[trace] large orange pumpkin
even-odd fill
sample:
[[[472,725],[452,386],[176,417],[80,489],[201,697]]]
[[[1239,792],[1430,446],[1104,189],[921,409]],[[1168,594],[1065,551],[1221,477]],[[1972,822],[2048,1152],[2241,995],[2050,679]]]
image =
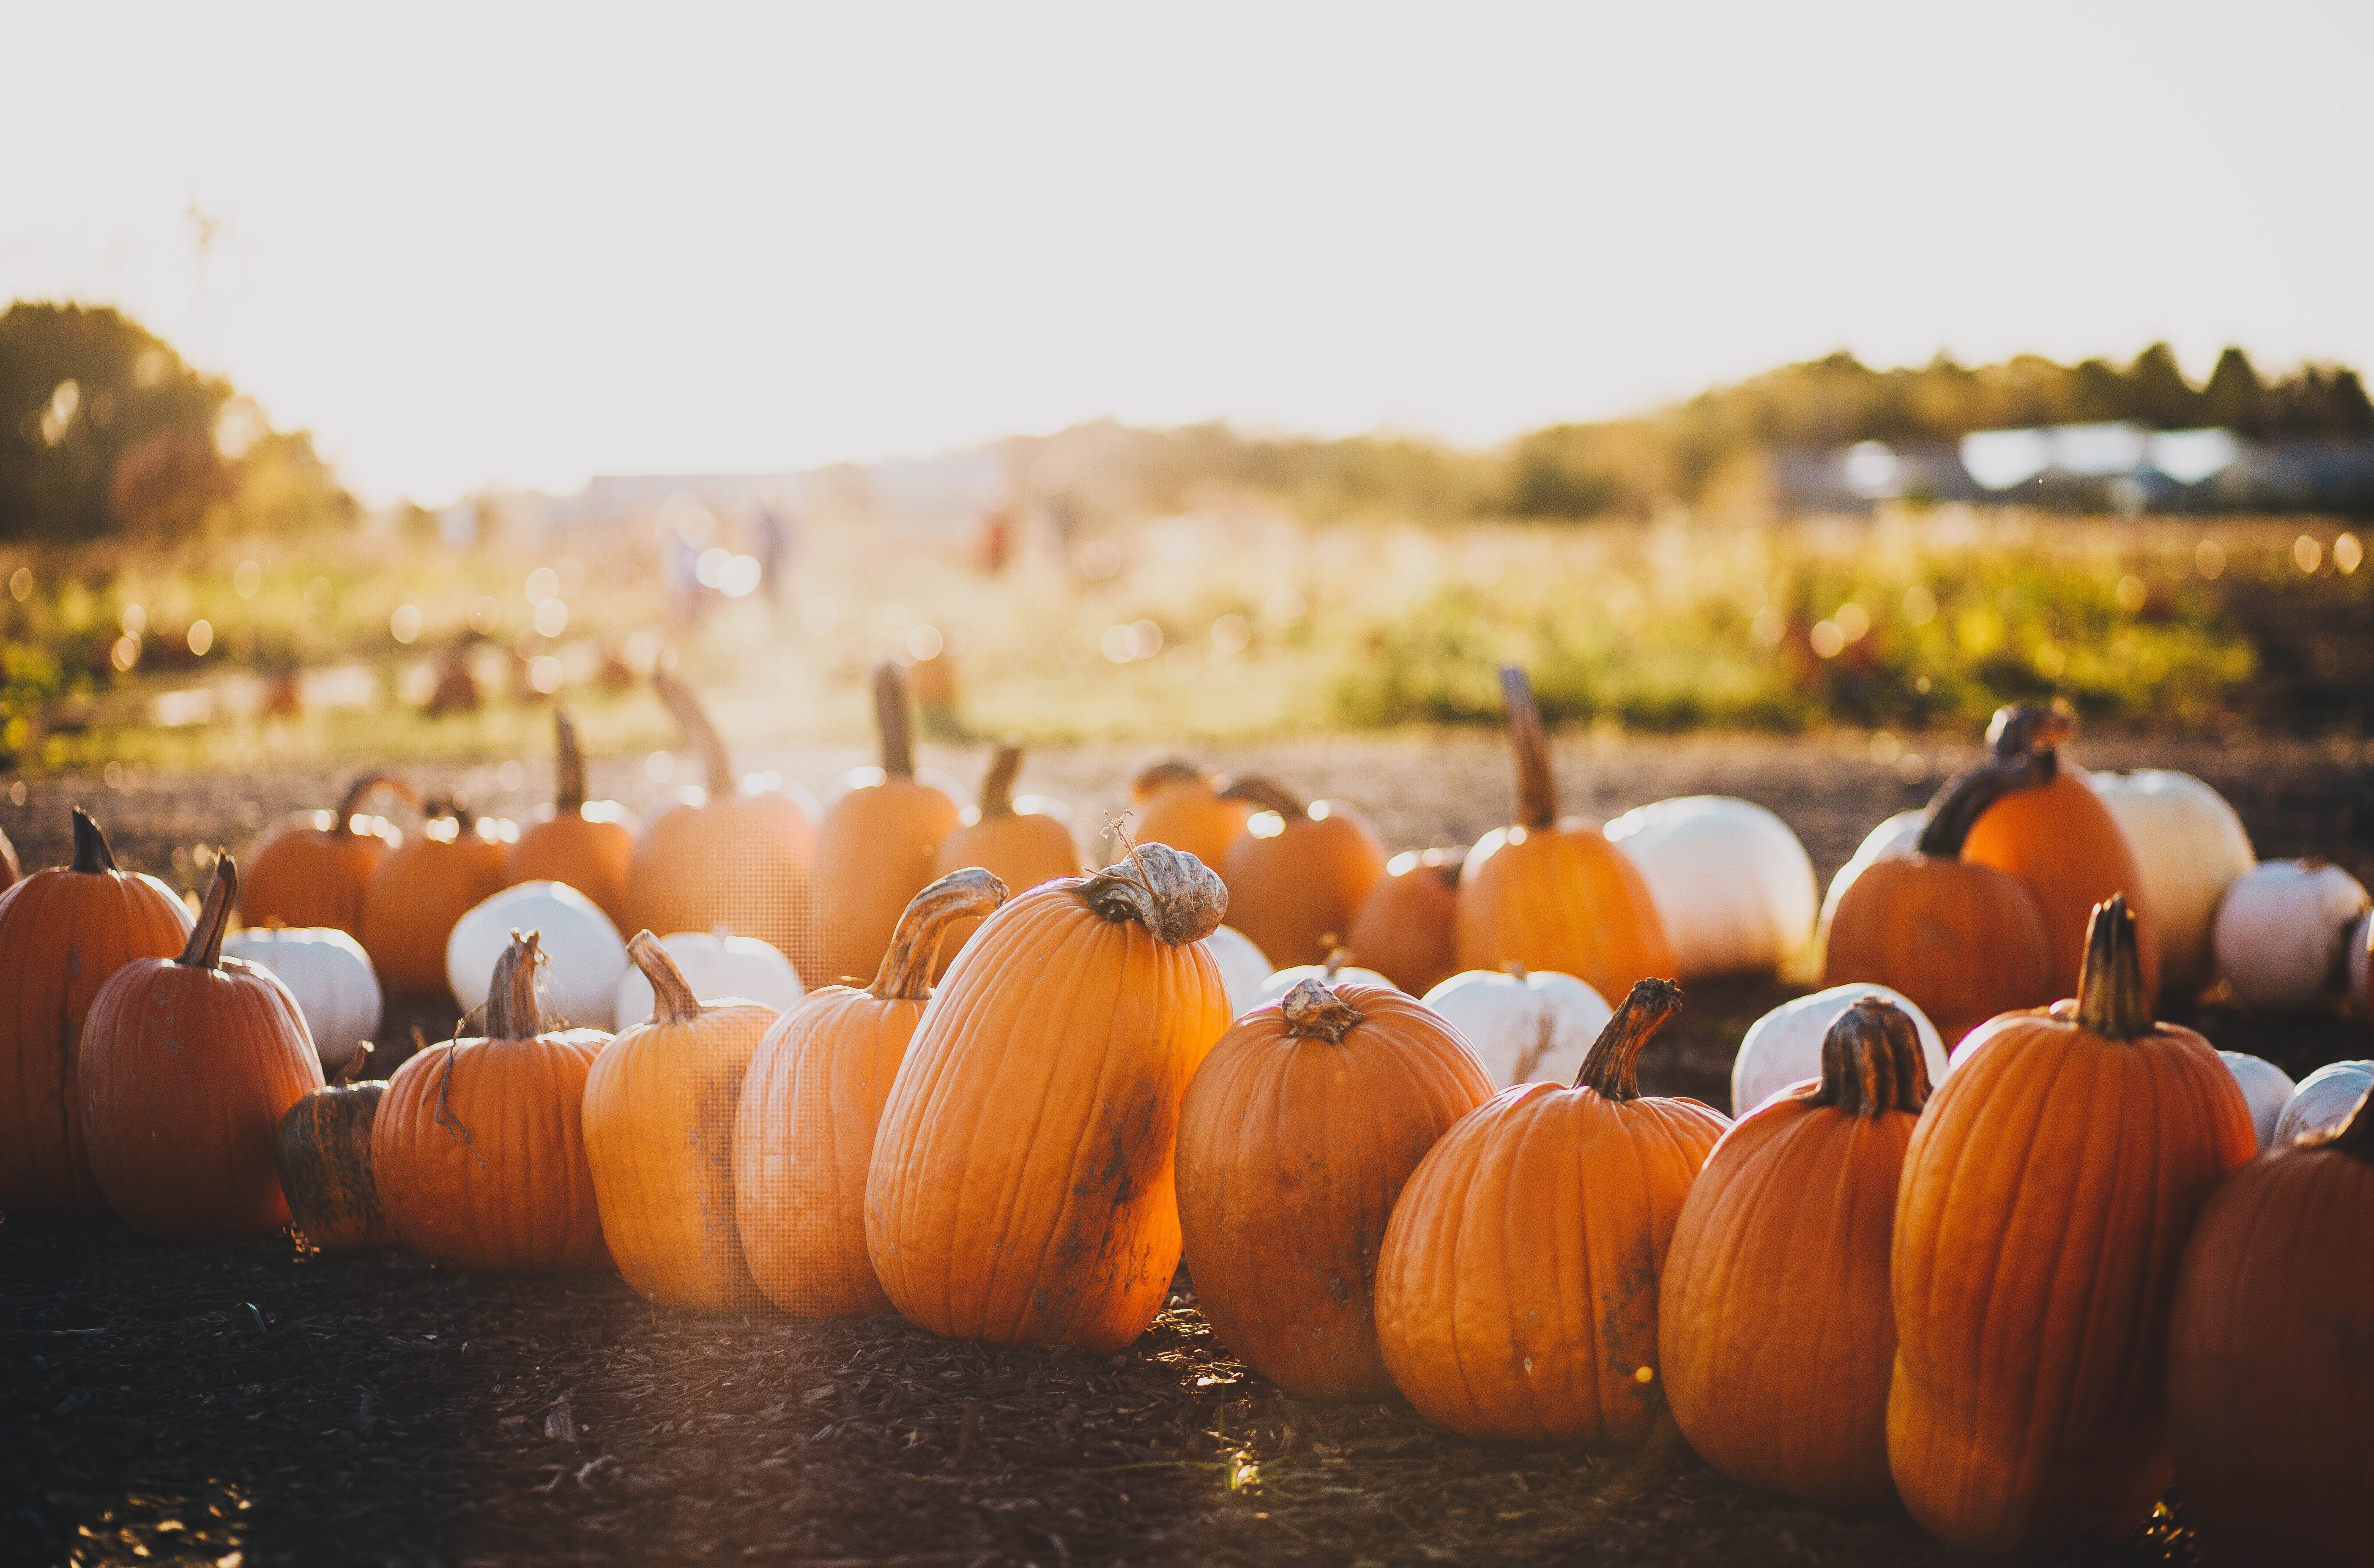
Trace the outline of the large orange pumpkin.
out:
[[[443,802],[430,802],[424,829],[386,855],[370,875],[359,939],[382,984],[392,992],[434,995],[447,989],[446,945],[461,916],[506,885],[510,849],[517,835],[511,823],[476,816],[457,793]]]
[[[373,1048],[367,1044],[348,1059],[336,1082],[301,1096],[283,1117],[276,1134],[276,1164],[294,1223],[309,1243],[326,1251],[366,1251],[394,1246],[397,1239],[380,1201],[370,1160],[372,1128],[388,1083],[383,1080],[350,1081]]]
[[[1667,1398],[1683,1435],[1713,1467],[1736,1480],[1825,1507],[1886,1507],[1895,1497],[1887,1459],[1886,1410],[1896,1345],[1889,1271],[1896,1199],[1906,1149],[1930,1086],[1920,1037],[1909,1015],[1873,996],[1841,1011],[1823,1039],[1820,1082],[1798,1093],[1777,1097],[1738,1123],[1713,1150],[1683,1205],[1661,1276],[1659,1336]]]
[[[1637,1090],[1636,1058],[1648,1040],[1682,1003],[1678,986],[1651,978],[1636,984],[1591,1049],[1573,1089],[1535,1082],[1507,1089],[1452,1127],[1418,1165],[1393,1211],[1378,1264],[1375,1316],[1385,1363],[1398,1387],[1425,1416],[1468,1437],[1536,1443],[1646,1437],[1664,1402],[1660,1379],[1658,1277],[1688,1188],[1729,1123],[1696,1100],[1641,1096]]]
[[[986,921],[935,995],[885,1106],[866,1187],[866,1248],[887,1296],[910,1320],[942,1335],[1006,1343],[1064,1341],[1113,1352],[1134,1340],[1160,1308],[1181,1253],[1173,1161],[1179,1106],[1194,1071],[1231,1021],[1223,982],[1200,939],[1216,928],[1227,905],[1220,880],[1191,857],[1155,844],[1094,876],[1050,883],[1015,898]]]
[[[941,843],[933,869],[939,877],[969,866],[988,870],[1008,889],[1023,891],[1047,881],[1082,874],[1080,853],[1057,803],[1028,796],[1017,802],[1011,791],[1024,755],[1017,743],[1000,743],[985,777],[978,807],[964,813],[960,825]],[[943,974],[980,923],[978,918],[964,918],[947,927],[938,960],[938,972]]]
[[[818,834],[816,871],[809,896],[809,946],[798,967],[811,980],[859,980],[876,972],[908,902],[934,878],[940,846],[960,827],[958,806],[944,791],[914,778],[911,717],[905,682],[897,666],[886,661],[876,671],[874,694],[884,757],[882,768],[852,774],[848,789],[829,807]]]
[[[1377,1343],[1373,1302],[1378,1251],[1395,1201],[1420,1160],[1451,1124],[1492,1096],[1493,1080],[1456,1030],[1406,994],[1386,987],[1302,979],[1280,1001],[1240,1017],[1199,1069],[1180,1114],[1177,1180],[1184,1256],[1203,1310],[1221,1342],[1256,1370],[1300,1398],[1381,1398],[1394,1391]]]
[[[111,977],[92,1002],[79,1050],[77,1079],[92,1175],[112,1208],[143,1233],[170,1239],[203,1239],[272,1232],[290,1221],[275,1162],[278,1126],[291,1106],[323,1084],[319,1059],[297,1001],[270,971],[220,954],[238,888],[237,864],[227,855],[217,860],[206,905],[178,958],[133,958]]]
[[[2168,1322],[2179,1261],[2196,1218],[2219,1181],[2251,1157],[2257,1144],[2249,1109],[2229,1071],[2198,1034],[2151,1021],[2130,915],[2115,896],[2095,914],[2077,999],[1997,1018],[1970,1036],[1918,1124],[1908,1151],[1895,1222],[1892,1281],[1898,1348],[1888,1407],[1888,1454],[1898,1489],[1913,1517],[1945,1541],[2003,1554],[2028,1554],[2075,1537],[2131,1530],[2147,1517],[2172,1477],[2164,1419]]]
[[[387,1222],[408,1248],[433,1260],[489,1273],[528,1275],[584,1271],[609,1267],[581,1127],[585,1081],[605,1036],[591,1030],[549,1031],[537,991],[544,957],[534,932],[515,938],[497,964],[483,1017],[484,1036],[446,1042],[417,1053],[394,1072],[371,1129],[371,1169]]]
[[[782,1309],[809,1318],[891,1311],[867,1255],[864,1223],[866,1179],[882,1108],[929,999],[936,954],[955,925],[975,924],[1006,900],[1006,887],[991,872],[975,867],[952,872],[925,888],[908,907],[873,985],[864,989],[835,985],[818,988],[770,1026],[752,1058],[741,1094],[734,1135],[735,1215],[746,1262],[761,1291]]]
[[[1257,808],[1252,800],[1223,798],[1224,782],[1189,762],[1172,759],[1149,766],[1134,779],[1131,790],[1134,819],[1129,839],[1139,844],[1159,843],[1192,855],[1209,867],[1220,868],[1229,848]]]
[[[152,877],[121,872],[99,825],[77,807],[73,813],[74,855],[67,868],[37,871],[0,894],[0,1212],[12,1219],[89,1219],[104,1215],[107,1205],[88,1169],[76,1078],[78,1050],[91,1004],[104,983],[133,958],[169,958],[182,949],[193,925],[187,908],[170,889]]]
[[[626,925],[628,872],[636,844],[637,819],[616,802],[586,800],[583,762],[572,721],[566,711],[557,709],[558,759],[554,802],[525,826],[510,852],[505,874],[508,884],[546,880],[562,882],[590,898],[617,925]]]
[[[659,940],[646,930],[629,940],[628,951],[652,987],[655,1001],[651,1021],[619,1033],[595,1062],[584,1088],[584,1135],[605,1236],[621,1273],[635,1290],[659,1304],[711,1312],[744,1311],[765,1301],[746,1265],[735,1220],[734,1129],[742,1082],[760,1038],[778,1017],[773,1008],[748,1002],[700,1003]]]
[[[1460,970],[1457,953],[1457,889],[1466,850],[1433,848],[1401,853],[1388,862],[1386,876],[1372,887],[1354,919],[1346,942],[1361,965],[1379,971],[1411,996],[1422,996]]]
[[[1605,996],[1619,995],[1641,978],[1674,973],[1674,961],[1664,927],[1641,874],[1594,820],[1559,817],[1550,751],[1526,675],[1511,665],[1501,670],[1509,734],[1516,764],[1519,822],[1484,836],[1464,859],[1457,909],[1457,953],[1460,970],[1498,970],[1510,964],[1576,976]]]
[[[336,928],[360,939],[368,885],[382,860],[403,842],[404,835],[383,818],[364,814],[363,808],[371,795],[384,790],[417,806],[420,794],[403,778],[381,772],[358,777],[335,811],[297,812],[282,818],[262,836],[248,858],[240,898],[241,919],[246,927]]]
[[[1386,858],[1374,830],[1361,814],[1340,801],[1304,802],[1274,779],[1254,776],[1239,778],[1223,792],[1223,800],[1250,802],[1261,808],[1230,847],[1220,869],[1228,890],[1228,913],[1231,926],[1249,937],[1279,969],[1324,962],[1331,951],[1343,944],[1363,901],[1386,873]]]

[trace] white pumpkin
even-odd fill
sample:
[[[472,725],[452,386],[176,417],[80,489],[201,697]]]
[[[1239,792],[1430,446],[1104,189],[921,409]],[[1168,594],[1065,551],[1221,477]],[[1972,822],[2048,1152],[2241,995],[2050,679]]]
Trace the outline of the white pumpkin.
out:
[[[2218,904],[2212,929],[2216,966],[2244,1002],[2269,1011],[2305,1011],[2329,1007],[2342,1000],[2348,984],[2349,967],[2345,945],[2357,924],[2374,905],[2366,889],[2348,872],[2321,860],[2264,861],[2234,880]]]
[[[1752,802],[1703,794],[1667,800],[1633,809],[1608,824],[1604,831],[1639,868],[1663,921],[1679,975],[1683,979],[1733,973],[1771,972],[1797,954],[1812,934],[1820,895],[1811,860],[1796,836],[1778,815]]]
[[[1948,1057],[1937,1029],[1917,1004],[1888,987],[1875,984],[1849,984],[1831,988],[1787,1001],[1758,1019],[1747,1031],[1736,1054],[1732,1073],[1733,1117],[1743,1117],[1784,1088],[1822,1075],[1822,1044],[1830,1025],[1851,1006],[1866,996],[1880,996],[1902,1010],[1913,1020],[1933,1090],[1949,1072]]]
[[[1886,819],[1867,835],[1846,863],[1835,874],[1825,895],[1817,920],[1817,943],[1824,943],[1839,902],[1860,873],[1875,860],[1889,855],[1909,855],[1913,853],[1929,819],[1925,808],[1898,813]]]
[[[1257,1006],[1279,1000],[1299,981],[1306,978],[1315,978],[1327,982],[1340,980],[1394,989],[1394,983],[1381,973],[1371,969],[1347,965],[1316,965],[1293,966],[1275,972],[1263,982]]]
[[[1275,967],[1253,942],[1234,928],[1223,924],[1202,941],[1220,970],[1232,1015],[1238,1017],[1263,1004],[1263,990]]]
[[[352,935],[335,928],[270,928],[244,930],[225,938],[223,955],[240,958],[269,969],[289,990],[299,1003],[325,1073],[343,1068],[364,1041],[375,1038],[382,1019],[383,996],[369,956]]]
[[[1422,1003],[1452,1024],[1476,1052],[1498,1087],[1531,1082],[1573,1082],[1589,1050],[1613,1015],[1613,1010],[1594,988],[1575,977],[1550,971],[1522,972],[1464,971],[1442,981],[1426,994]]]
[[[697,999],[706,1003],[731,998],[763,1004],[781,1013],[788,1012],[804,998],[806,989],[795,967],[775,946],[760,939],[733,936],[729,929],[722,926],[713,932],[675,932],[661,938],[661,944],[676,963]],[[648,1021],[653,1013],[654,992],[640,968],[630,963],[617,989],[613,1018],[620,1028]]]
[[[624,942],[606,914],[577,890],[558,882],[536,880],[499,891],[464,914],[449,937],[445,957],[449,984],[457,1001],[466,1011],[485,1002],[498,956],[509,948],[511,930],[541,932],[541,951],[546,954],[545,994],[548,1009],[573,1027],[613,1028],[618,987],[629,964]]]
[[[2260,1148],[2270,1147],[2277,1123],[2296,1087],[2292,1079],[2274,1063],[2246,1053],[2222,1050],[2218,1053],[2243,1093],[2250,1106]]]
[[[2370,1089],[2374,1089],[2374,1060],[2356,1059],[2334,1062],[2317,1070],[2300,1081],[2283,1108],[2274,1127],[2272,1142],[2280,1146],[2343,1125]]]
[[[2256,855],[2237,813],[2215,789],[2197,778],[2174,770],[2143,769],[2085,775],[2119,825],[2135,860],[2140,878],[2139,901],[2150,911],[2161,954],[2163,993],[2190,998],[2213,982],[2216,972],[2211,936],[2215,909],[2227,886],[2256,865]]]
[[[2374,1015],[2374,999],[2368,995],[2369,944],[2374,944],[2374,914],[2360,919],[2351,930],[2345,939],[2350,993],[2362,1015]]]

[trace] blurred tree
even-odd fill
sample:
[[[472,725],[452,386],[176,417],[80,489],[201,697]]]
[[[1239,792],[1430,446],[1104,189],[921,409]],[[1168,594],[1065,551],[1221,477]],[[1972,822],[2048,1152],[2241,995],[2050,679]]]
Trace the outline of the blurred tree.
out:
[[[2192,427],[2198,423],[2201,396],[2185,378],[2171,348],[2163,341],[2149,345],[2134,361],[2126,375],[2130,386],[2129,416],[2148,425],[2168,429]]]
[[[2201,393],[2201,422],[2254,436],[2261,432],[2262,417],[2262,388],[2256,371],[2242,349],[2232,345],[2223,349]]]

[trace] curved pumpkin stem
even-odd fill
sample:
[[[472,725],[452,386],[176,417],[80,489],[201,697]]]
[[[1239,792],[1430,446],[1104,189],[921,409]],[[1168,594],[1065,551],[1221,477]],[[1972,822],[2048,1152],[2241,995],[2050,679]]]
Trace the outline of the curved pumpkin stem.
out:
[[[1915,847],[1919,854],[1934,859],[1958,859],[1969,833],[1987,809],[2008,794],[2050,784],[2055,773],[2050,764],[2052,752],[1983,760],[1951,778],[1933,797],[1928,809],[1929,818]]]
[[[100,825],[82,808],[76,806],[72,809],[74,850],[68,870],[82,874],[112,873],[118,869],[110,845]]]
[[[1207,777],[1202,769],[1184,760],[1173,758],[1155,763],[1143,769],[1132,782],[1133,796],[1142,799],[1169,788],[1204,781]]]
[[[2079,975],[2076,1020],[2081,1026],[2105,1037],[2131,1041],[2154,1033],[2157,1027],[2142,981],[2134,919],[2121,892],[2095,907],[2089,920],[2086,949]]]
[[[1126,860],[1082,880],[1074,889],[1107,922],[1135,920],[1158,939],[1173,947],[1205,938],[1219,926],[1226,913],[1228,894],[1219,876],[1192,855],[1158,843],[1134,847]]]
[[[1366,1016],[1345,1001],[1321,979],[1308,977],[1297,982],[1280,1001],[1289,1038],[1320,1038],[1340,1046],[1349,1030],[1362,1022]]]
[[[1991,755],[1998,761],[2035,758],[2042,769],[2042,782],[2050,783],[2057,772],[2057,748],[2074,737],[2076,726],[2074,710],[2065,699],[2056,698],[2050,706],[2005,705],[1992,716],[1987,736]]]
[[[555,708],[558,753],[554,802],[557,814],[575,813],[583,804],[585,799],[584,768],[574,723],[565,709]]]
[[[1684,992],[1672,981],[1651,977],[1638,980],[1587,1053],[1575,1083],[1576,1088],[1590,1088],[1609,1101],[1620,1103],[1639,1098],[1636,1060],[1644,1046],[1683,1005]]]
[[[702,755],[708,792],[711,799],[728,799],[740,786],[723,738],[691,689],[664,670],[653,673],[654,687],[688,741]]]
[[[905,678],[895,663],[886,661],[876,667],[874,686],[876,718],[882,743],[884,774],[896,780],[913,777],[912,733]]]
[[[362,1041],[329,1082],[329,1087],[346,1087],[361,1081],[361,1071],[369,1058],[375,1053],[377,1047],[371,1042]]]
[[[1004,905],[1010,894],[1005,883],[986,868],[970,867],[948,873],[921,890],[902,912],[869,993],[879,1000],[925,1000],[931,994],[931,977],[947,926],[958,919],[986,917]]]
[[[1505,665],[1499,672],[1506,712],[1506,727],[1514,757],[1517,778],[1518,824],[1531,830],[1553,825],[1557,816],[1557,790],[1548,742],[1525,671],[1514,665]]]
[[[217,969],[221,965],[221,949],[228,929],[230,912],[238,898],[239,876],[236,862],[226,853],[216,860],[212,882],[192,932],[176,962],[186,966]]]
[[[1022,762],[1023,753],[1019,742],[1010,739],[998,744],[982,783],[979,808],[981,820],[1013,814],[1012,790]]]
[[[1874,1117],[1888,1111],[1920,1112],[1932,1091],[1917,1026],[1904,1011],[1880,996],[1865,996],[1845,1010],[1830,1025],[1822,1041],[1822,1082],[1804,1101],[1810,1106],[1835,1107],[1853,1115]]]
[[[1333,946],[1322,965],[1322,978],[1332,985],[1343,968],[1352,964],[1355,955],[1350,949],[1341,946]]]
[[[484,1037],[495,1039],[529,1039],[545,1033],[548,1025],[540,997],[540,971],[546,960],[540,947],[540,931],[512,930],[511,945],[497,959],[481,1023]]]
[[[341,836],[353,836],[352,822],[370,797],[383,790],[395,794],[407,804],[416,808],[421,807],[423,799],[420,791],[407,780],[392,773],[375,772],[360,776],[351,784],[337,809],[337,820],[333,831]]]
[[[1229,801],[1241,800],[1252,802],[1263,810],[1274,812],[1291,821],[1308,814],[1308,804],[1279,782],[1263,775],[1248,775],[1232,780],[1217,792],[1217,798]]]
[[[629,954],[650,983],[654,994],[654,1008],[651,1022],[657,1024],[682,1024],[695,1021],[702,1014],[702,1006],[673,958],[659,941],[648,929],[639,931],[627,944]]]

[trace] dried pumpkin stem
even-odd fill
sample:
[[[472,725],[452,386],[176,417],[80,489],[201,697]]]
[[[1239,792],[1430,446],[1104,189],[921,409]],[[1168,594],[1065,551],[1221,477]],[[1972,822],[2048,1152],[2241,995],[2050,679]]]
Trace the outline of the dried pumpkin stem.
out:
[[[1133,781],[1133,792],[1141,795],[1150,795],[1161,790],[1201,781],[1206,775],[1193,764],[1178,759],[1167,759],[1146,766]]]
[[[1218,799],[1249,801],[1263,810],[1276,813],[1290,820],[1307,815],[1308,804],[1278,781],[1263,775],[1248,775],[1232,780],[1216,793]]]
[[[664,670],[654,673],[654,688],[676,721],[686,739],[702,755],[707,791],[711,799],[726,799],[740,787],[726,745],[703,707],[688,687]]]
[[[1809,1106],[1835,1107],[1853,1115],[1874,1117],[1888,1111],[1920,1112],[1932,1090],[1917,1026],[1905,1012],[1880,996],[1865,996],[1845,1010],[1830,1025],[1823,1039],[1821,1082],[1804,1101]]]
[[[702,1013],[702,1006],[673,958],[658,939],[648,929],[639,931],[627,944],[629,954],[650,982],[654,994],[654,1009],[651,1023],[681,1024],[696,1021]]]
[[[1024,755],[1018,742],[1009,739],[997,746],[982,783],[980,801],[980,815],[984,819],[1013,814],[1012,791]]]
[[[221,967],[221,950],[228,930],[230,913],[238,899],[239,875],[234,859],[226,853],[216,860],[212,882],[192,932],[176,962],[183,965],[213,969]]]
[[[1343,968],[1352,964],[1354,957],[1352,950],[1339,945],[1332,947],[1322,964],[1322,977],[1330,984],[1334,981]]]
[[[891,778],[908,778],[913,777],[912,729],[905,678],[896,664],[886,660],[876,667],[874,688],[877,724],[881,737],[884,772]]]
[[[407,780],[391,773],[374,772],[358,777],[348,789],[337,811],[337,820],[333,831],[340,836],[353,836],[352,823],[370,797],[383,790],[396,795],[409,805],[418,807],[422,801],[420,791]]]
[[[1991,720],[1987,740],[1991,754],[2000,761],[2027,756],[2048,757],[2075,734],[2075,713],[2065,699],[2056,699],[2051,706],[2008,705],[1999,708]]]
[[[2079,977],[2076,1016],[2079,1025],[2105,1037],[2132,1041],[2157,1030],[2143,984],[2134,919],[2122,894],[2116,894],[2093,908]]]
[[[931,977],[947,927],[957,919],[986,917],[1004,905],[1010,894],[1005,883],[986,868],[970,867],[947,874],[920,891],[903,911],[869,993],[881,1000],[925,1000],[931,994]]]
[[[556,709],[557,759],[554,803],[558,814],[575,813],[585,802],[584,766],[574,723],[565,709]]]
[[[1365,1015],[1342,1000],[1327,984],[1317,978],[1307,977],[1296,983],[1280,1001],[1289,1037],[1320,1038],[1340,1046],[1349,1030],[1363,1022]]]
[[[373,1043],[361,1042],[330,1081],[332,1087],[346,1087],[360,1081],[362,1069],[370,1057],[375,1053],[376,1047]]]
[[[540,947],[540,931],[512,930],[511,945],[497,958],[480,1025],[485,1037],[499,1039],[530,1039],[546,1031],[547,1022],[542,1007],[539,980],[546,957]]]
[[[1976,764],[1950,779],[1931,801],[1928,820],[1916,845],[1918,852],[1932,859],[1957,860],[1969,832],[1986,810],[2009,794],[2049,784],[2051,777],[2038,755],[2024,755],[2005,759],[1992,759]]]
[[[1517,770],[1518,824],[1531,829],[1549,827],[1557,817],[1557,789],[1548,743],[1527,674],[1518,666],[1506,665],[1499,672],[1506,712],[1506,726]]]
[[[1158,843],[1134,848],[1128,859],[1082,880],[1073,890],[1108,922],[1136,920],[1158,939],[1173,947],[1203,939],[1218,927],[1226,913],[1228,894],[1219,876],[1192,855]]]
[[[112,872],[118,869],[110,845],[100,825],[83,809],[78,806],[72,808],[74,850],[68,870],[78,873],[90,874]]]
[[[1644,1046],[1683,1005],[1683,989],[1672,981],[1653,977],[1638,980],[1588,1051],[1574,1086],[1591,1088],[1608,1101],[1624,1102],[1640,1097],[1637,1083],[1637,1059]]]

